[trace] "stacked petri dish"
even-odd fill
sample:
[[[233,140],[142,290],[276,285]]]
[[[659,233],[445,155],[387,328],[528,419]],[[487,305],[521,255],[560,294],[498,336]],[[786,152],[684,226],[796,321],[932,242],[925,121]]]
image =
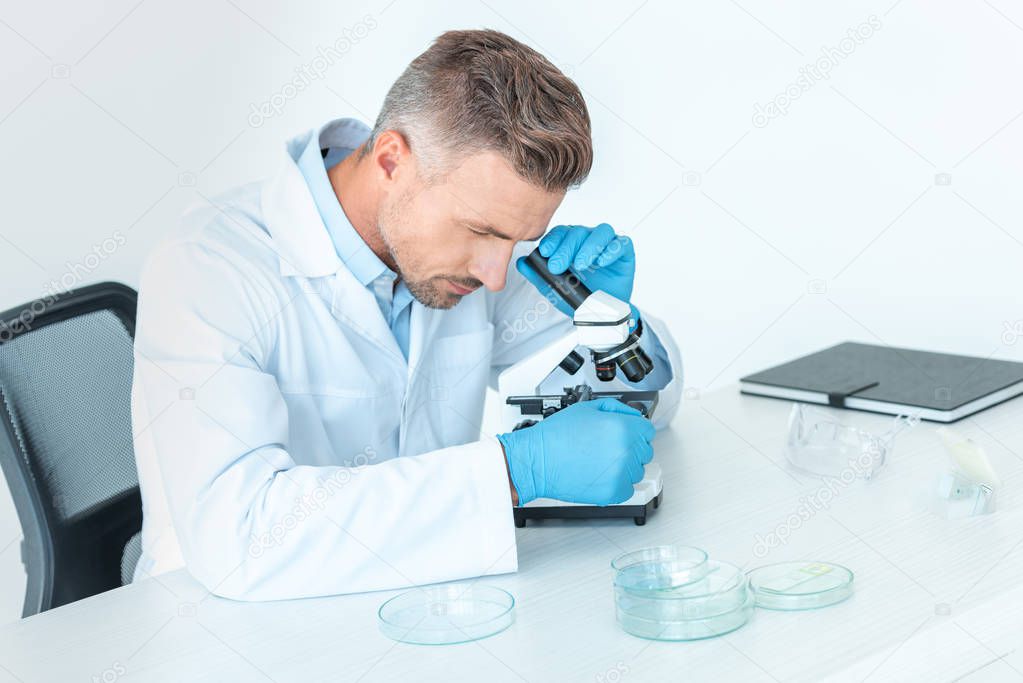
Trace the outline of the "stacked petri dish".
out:
[[[753,611],[755,600],[749,589],[749,580],[741,569],[728,563],[709,559],[702,549],[686,546],[660,546],[623,554],[612,562],[616,616],[618,622],[626,632],[644,638],[662,640],[695,640],[720,636],[740,628],[747,622]]]

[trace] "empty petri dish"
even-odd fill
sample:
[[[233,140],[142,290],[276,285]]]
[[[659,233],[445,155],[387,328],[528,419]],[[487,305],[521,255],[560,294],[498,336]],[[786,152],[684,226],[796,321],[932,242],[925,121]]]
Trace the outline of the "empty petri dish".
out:
[[[752,614],[754,606],[754,598],[743,585],[744,601],[736,608],[723,613],[703,618],[685,619],[665,619],[658,613],[645,613],[641,611],[627,611],[617,608],[616,613],[617,621],[626,632],[639,637],[657,640],[697,640],[719,636],[732,632],[746,624]]]
[[[407,643],[431,645],[453,644],[478,640],[501,632],[514,622],[514,596],[503,590],[492,586],[468,584],[446,584],[414,589],[387,600],[378,610],[378,619],[381,632],[394,640]]]
[[[648,618],[666,620],[705,618],[725,613],[741,607],[747,599],[748,579],[741,569],[733,565],[717,561],[708,561],[707,566],[708,572],[700,579],[683,586],[666,589],[637,589],[621,584],[615,586],[616,609]]]
[[[845,600],[853,594],[853,572],[846,567],[826,562],[782,562],[753,569],[748,572],[750,587],[758,607],[779,610],[804,610],[828,606]]]
[[[614,584],[636,590],[653,590],[676,589],[698,581],[706,575],[708,569],[706,552],[699,548],[677,545],[666,545],[647,548],[622,554],[614,559],[611,564],[614,574]]]

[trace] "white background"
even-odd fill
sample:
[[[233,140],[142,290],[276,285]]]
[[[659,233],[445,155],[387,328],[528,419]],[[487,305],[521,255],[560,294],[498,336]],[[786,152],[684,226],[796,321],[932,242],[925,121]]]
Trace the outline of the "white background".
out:
[[[635,301],[669,322],[682,349],[690,391],[706,391],[763,367],[847,339],[1023,360],[1023,273],[1018,266],[1023,255],[1023,88],[1023,8],[1009,0],[884,0],[876,2],[557,2],[270,2],[266,0],[153,0],[95,3],[16,2],[0,1],[0,310],[38,298],[63,278],[76,286],[109,279],[136,285],[141,261],[186,205],[272,172],[284,138],[333,117],[354,116],[371,123],[390,84],[435,35],[452,28],[496,27],[540,50],[581,85],[593,119],[596,159],[589,182],[568,196],[554,221],[590,225],[605,221],[635,238],[640,261]],[[19,617],[24,581],[18,551],[19,527],[5,489],[0,491],[0,621]],[[754,108],[772,101],[834,47],[830,75],[792,98],[785,114],[754,126]],[[325,48],[344,36],[355,36],[347,50],[298,94],[283,88]],[[262,122],[251,116],[252,108],[286,92],[282,107]],[[873,15],[879,27],[859,43],[841,42]]]

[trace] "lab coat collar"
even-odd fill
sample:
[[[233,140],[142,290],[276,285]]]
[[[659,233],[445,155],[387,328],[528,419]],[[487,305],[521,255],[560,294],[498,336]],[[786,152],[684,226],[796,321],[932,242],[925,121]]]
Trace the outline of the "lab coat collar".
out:
[[[389,275],[393,281],[394,275],[367,244],[349,220],[339,201],[325,167],[324,151],[339,152],[347,156],[367,139],[371,130],[361,123],[352,119],[343,119],[328,124],[321,129],[318,135],[308,137],[305,148],[296,155],[296,161],[341,260],[364,286],[370,286],[375,279]],[[335,153],[331,158],[338,158]]]
[[[308,131],[288,141],[280,171],[265,184],[261,199],[263,213],[267,229],[273,240],[280,262],[280,272],[285,276],[322,277],[336,273],[343,265],[297,162],[303,151],[318,137],[320,145],[357,147],[368,136],[369,128],[355,119],[339,119],[328,123],[321,128]]]
[[[405,360],[372,294],[344,264],[338,254],[296,160],[316,134],[320,136],[320,143],[330,147],[346,145],[346,135],[359,134],[365,139],[364,127],[358,121],[343,119],[329,123],[319,130],[311,130],[287,142],[285,158],[278,173],[267,182],[262,193],[261,203],[265,224],[279,256],[281,275],[313,278],[334,275],[332,282],[331,311],[334,316],[365,336],[374,340],[382,350],[386,350],[397,367],[406,368],[413,382],[426,349],[437,334],[445,313],[451,312],[428,309],[413,301],[411,313],[409,359]]]

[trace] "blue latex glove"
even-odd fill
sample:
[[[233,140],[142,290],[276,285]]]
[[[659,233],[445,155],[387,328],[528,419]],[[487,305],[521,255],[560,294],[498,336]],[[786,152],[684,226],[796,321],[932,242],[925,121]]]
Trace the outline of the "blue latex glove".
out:
[[[571,268],[583,283],[593,291],[601,290],[629,304],[633,288],[636,261],[633,243],[628,237],[616,235],[612,227],[605,222],[593,228],[578,226],[556,226],[539,243],[538,248],[541,255],[548,258],[548,268],[554,274],[560,274]],[[549,300],[570,318],[573,314],[571,307],[548,285],[539,276],[522,256],[516,263],[516,268]],[[632,307],[634,324],[638,319],[638,310]]]
[[[532,426],[497,436],[504,449],[512,482],[522,505],[536,498],[551,498],[568,502],[605,506],[623,502],[633,495],[635,484],[644,477],[644,465],[652,460],[655,428],[639,411],[615,399],[604,398],[571,405]]]

